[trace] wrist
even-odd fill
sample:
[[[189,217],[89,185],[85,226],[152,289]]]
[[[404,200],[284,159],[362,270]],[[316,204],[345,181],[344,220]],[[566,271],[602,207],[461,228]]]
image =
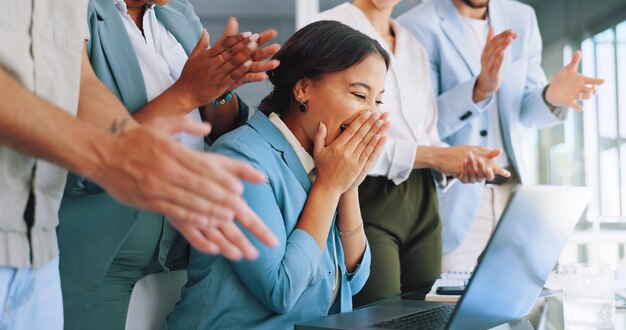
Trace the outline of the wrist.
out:
[[[543,89],[542,93],[542,97],[544,101],[550,110],[552,111],[557,108],[559,107],[555,105],[557,103],[550,99],[552,98],[551,97],[550,88],[551,84],[549,84]]]
[[[414,169],[434,168],[437,169],[439,165],[439,154],[440,148],[432,146],[418,146],[416,153],[416,157],[414,163]]]
[[[201,104],[195,100],[191,93],[189,92],[190,88],[188,88],[179,80],[174,83],[171,87],[164,92],[171,94],[174,99],[179,103],[182,109],[186,113],[200,106]]]
[[[328,184],[322,180],[318,177],[314,183],[312,188],[312,192],[314,190],[326,196],[330,197],[334,200],[337,200],[338,204],[344,192],[338,187],[332,184]]]
[[[116,136],[107,132],[95,130],[89,136],[88,138],[83,140],[85,149],[80,153],[81,157],[76,160],[72,170],[78,174],[96,182],[100,182],[102,177],[106,172],[106,160],[107,162],[109,152],[113,147]]]
[[[483,85],[481,82],[481,76],[479,75],[480,76],[476,79],[476,83],[475,83],[473,92],[472,99],[474,103],[478,103],[487,99],[487,98],[492,94],[484,90]]]
[[[356,205],[359,205],[358,185],[356,188],[352,188],[347,190],[342,194],[341,195],[339,199],[339,204],[338,208],[351,203],[356,203]]]

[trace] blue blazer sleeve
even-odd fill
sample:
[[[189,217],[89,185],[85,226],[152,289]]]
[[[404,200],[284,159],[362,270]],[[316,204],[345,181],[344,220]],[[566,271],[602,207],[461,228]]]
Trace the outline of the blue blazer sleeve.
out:
[[[305,231],[296,229],[288,234],[281,210],[277,202],[271,186],[268,182],[261,184],[244,183],[244,191],[243,196],[253,211],[260,217],[279,240],[279,245],[275,248],[269,248],[252,236],[244,228],[243,230],[260,254],[259,259],[251,261],[247,260],[231,263],[238,276],[251,293],[265,306],[276,313],[283,314],[290,312],[294,305],[308,286],[317,279],[321,279],[320,266],[322,258],[321,252],[315,240]],[[233,158],[246,161],[269,177],[269,173],[258,161],[244,154],[247,148],[243,143],[234,142],[227,145],[219,144],[211,150]]]
[[[364,286],[370,274],[371,262],[371,253],[368,241],[366,239],[366,246],[361,262],[353,272],[347,274],[348,281],[352,294],[352,295],[356,295]]]
[[[467,81],[441,94],[441,90],[440,63],[438,62],[441,57],[438,53],[441,48],[434,44],[440,42],[434,37],[428,37],[423,33],[422,28],[412,19],[408,17],[401,17],[399,20],[402,25],[409,30],[416,40],[422,44],[427,51],[430,64],[430,71],[433,90],[437,98],[437,102],[439,111],[438,128],[441,139],[444,140],[453,135],[479,114],[489,108],[493,100],[493,96],[479,106],[473,102],[473,92],[476,78]]]
[[[547,84],[547,79],[541,66],[542,48],[542,40],[534,11],[530,12],[528,26],[530,27],[529,36],[530,44],[528,64],[528,73],[522,103],[522,109],[520,115],[520,122],[525,126],[537,126],[543,128],[555,125],[561,123],[566,117],[567,113],[566,109],[560,109],[554,112],[549,109],[543,98],[543,90]]]

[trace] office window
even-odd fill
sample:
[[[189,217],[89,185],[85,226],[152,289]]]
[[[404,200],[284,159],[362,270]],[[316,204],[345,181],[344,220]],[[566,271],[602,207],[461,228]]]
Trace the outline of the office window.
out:
[[[596,98],[586,102],[583,120],[585,184],[593,188],[596,192],[588,208],[587,218],[592,219],[598,216],[626,216],[626,21],[584,40],[581,46],[583,54],[582,70],[585,75],[592,76],[597,76],[605,79],[605,83],[599,90]]]

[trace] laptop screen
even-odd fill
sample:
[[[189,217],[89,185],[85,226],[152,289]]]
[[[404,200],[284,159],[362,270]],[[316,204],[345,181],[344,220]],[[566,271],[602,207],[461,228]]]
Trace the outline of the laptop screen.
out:
[[[465,292],[450,321],[448,329],[486,329],[528,315],[537,299],[548,276],[553,269],[566,242],[590,199],[591,190],[582,187],[532,186],[519,186],[512,196],[494,233],[481,257]]]

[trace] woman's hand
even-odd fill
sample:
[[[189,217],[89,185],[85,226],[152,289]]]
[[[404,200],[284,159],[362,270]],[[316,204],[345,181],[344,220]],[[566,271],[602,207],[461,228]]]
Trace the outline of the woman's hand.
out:
[[[506,170],[498,166],[495,162],[495,158],[503,152],[499,149],[490,149],[477,146],[461,145],[444,148],[437,148],[435,165],[433,168],[447,175],[456,176],[462,183],[473,183],[483,180],[493,180],[496,174],[502,176],[509,177],[510,173]]]
[[[209,47],[210,39],[207,30],[203,31],[199,41],[187,60],[180,77],[171,88],[184,105],[185,109],[190,110],[209,103],[227,91],[244,83],[268,79],[263,72],[278,67],[278,61],[260,62],[265,58],[274,54],[279,49],[279,45],[272,45],[259,50],[259,44],[263,44],[276,37],[277,33],[273,30],[266,31],[261,34],[238,33],[238,22],[232,17],[228,22],[223,34],[213,47]]]
[[[316,184],[324,186],[334,192],[341,194],[358,185],[362,181],[361,177],[366,165],[370,166],[373,160],[371,156],[378,153],[384,142],[382,134],[388,125],[384,119],[378,114],[373,114],[369,111],[365,111],[357,117],[339,137],[329,145],[325,147],[326,126],[321,122],[314,143],[314,156],[317,173]]]
[[[379,155],[386,140],[385,132],[387,131],[390,125],[388,121],[389,113],[386,112],[381,115],[379,120],[383,120],[383,124],[380,129],[376,134],[376,135],[380,136],[378,143],[375,145],[373,150],[366,161],[361,172],[347,191],[348,192],[352,191],[356,191],[367,175],[372,165]],[[370,133],[374,131],[371,129]]]

